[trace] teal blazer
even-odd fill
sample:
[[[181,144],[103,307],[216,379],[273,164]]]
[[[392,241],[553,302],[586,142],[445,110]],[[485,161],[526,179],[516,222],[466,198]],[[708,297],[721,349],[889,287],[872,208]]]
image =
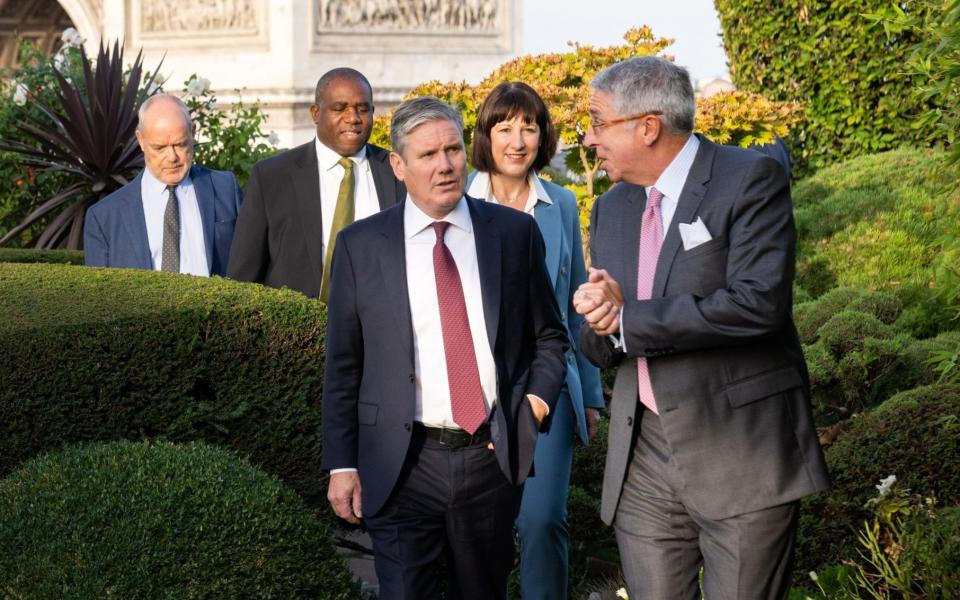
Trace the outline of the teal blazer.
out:
[[[588,443],[584,408],[604,408],[599,371],[580,351],[579,330],[584,318],[573,308],[573,295],[581,283],[587,280],[577,202],[572,191],[540,178],[541,183],[551,200],[552,204],[541,201],[534,207],[534,216],[546,244],[545,261],[563,321],[567,329],[570,345],[565,357],[567,364],[565,383],[575,416],[577,433],[583,443]],[[476,172],[470,174],[467,184],[468,191],[476,176]],[[484,199],[481,195],[470,194]]]

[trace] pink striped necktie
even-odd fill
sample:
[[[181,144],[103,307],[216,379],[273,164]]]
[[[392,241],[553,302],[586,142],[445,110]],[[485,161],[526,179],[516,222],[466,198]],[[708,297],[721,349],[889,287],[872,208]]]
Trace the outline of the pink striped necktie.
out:
[[[664,235],[663,225],[660,205],[664,195],[655,188],[651,187],[647,200],[647,204],[642,216],[638,261],[637,294],[637,300],[647,300],[651,298],[655,273]],[[646,357],[639,357],[637,361],[639,399],[644,405],[655,414],[659,414],[654,396]]]
[[[436,236],[436,242],[433,251],[433,259],[442,333],[453,419],[463,429],[472,434],[483,424],[487,417],[480,381],[478,366],[467,312],[462,284],[454,258],[444,241],[445,232],[450,223],[442,221],[433,222]]]

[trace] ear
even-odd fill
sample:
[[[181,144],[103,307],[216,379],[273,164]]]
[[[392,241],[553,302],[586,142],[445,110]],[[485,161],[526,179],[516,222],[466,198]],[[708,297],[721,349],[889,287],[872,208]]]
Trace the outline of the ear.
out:
[[[318,105],[314,103],[310,107],[310,112],[312,119],[315,124],[318,124],[320,109]]]
[[[135,136],[137,140],[142,152],[146,154],[145,144],[142,133],[139,129],[135,129]]]
[[[404,181],[405,166],[402,157],[397,153],[391,150],[389,157],[390,163],[396,178],[400,181]]]
[[[662,129],[663,125],[660,119],[653,115],[645,117],[635,128],[640,131],[642,135],[642,141],[645,146],[653,146],[662,134]]]

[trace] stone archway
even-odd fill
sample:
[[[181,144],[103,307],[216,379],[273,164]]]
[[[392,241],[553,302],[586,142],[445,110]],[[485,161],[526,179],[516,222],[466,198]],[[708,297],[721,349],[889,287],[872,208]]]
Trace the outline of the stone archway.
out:
[[[59,47],[61,34],[64,29],[74,26],[85,40],[99,42],[101,0],[0,0],[0,68],[8,68],[18,66],[18,46],[21,39],[30,41],[46,52],[52,53]]]

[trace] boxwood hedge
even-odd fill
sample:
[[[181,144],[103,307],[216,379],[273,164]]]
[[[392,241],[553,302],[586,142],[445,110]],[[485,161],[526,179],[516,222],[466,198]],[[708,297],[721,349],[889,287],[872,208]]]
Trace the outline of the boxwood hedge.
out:
[[[61,250],[6,248],[0,248],[0,263],[46,263],[84,265],[84,255],[82,251],[72,250]]]
[[[198,443],[187,444],[115,442],[72,447],[31,460],[0,483],[0,590],[10,598],[305,598],[358,599],[359,589],[335,553],[326,528],[295,493],[230,452]]]
[[[76,442],[127,439],[201,440],[235,448],[254,462],[287,481],[309,501],[323,502],[325,484],[320,467],[320,402],[326,312],[320,303],[296,293],[214,278],[207,279],[139,270],[95,269],[61,265],[0,263],[0,444],[0,477],[40,452]]]

